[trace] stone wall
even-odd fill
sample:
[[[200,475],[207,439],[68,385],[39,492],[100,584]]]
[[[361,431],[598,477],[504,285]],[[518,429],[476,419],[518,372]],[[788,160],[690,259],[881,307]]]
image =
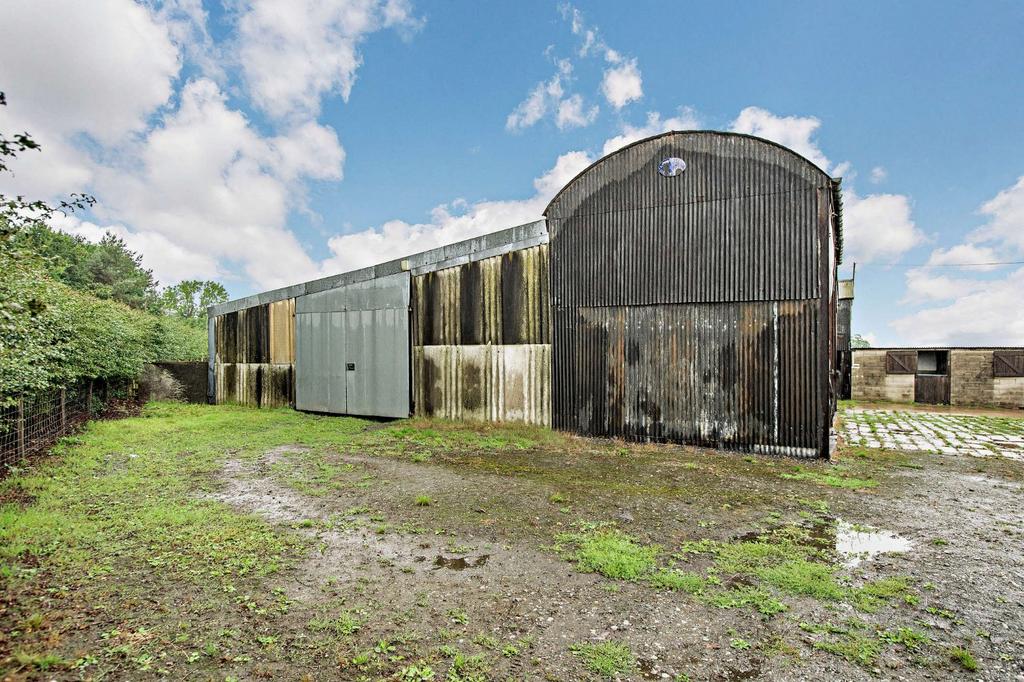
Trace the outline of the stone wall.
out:
[[[851,371],[852,387],[851,395],[854,400],[892,402],[912,402],[914,398],[914,375],[890,375],[886,373],[886,350],[859,349],[854,351]]]
[[[991,405],[993,401],[993,389],[992,350],[951,350],[949,359],[950,379],[950,405],[974,406]]]
[[[1010,408],[1024,409],[1024,377],[996,377],[993,381],[993,390],[992,403],[1001,407]]]
[[[956,406],[991,406],[1024,409],[1024,377],[993,377],[993,350],[951,349],[949,357],[950,387],[950,404]],[[852,381],[852,399],[864,401],[913,402],[915,375],[886,374],[886,350],[858,349],[853,352],[851,375]]]

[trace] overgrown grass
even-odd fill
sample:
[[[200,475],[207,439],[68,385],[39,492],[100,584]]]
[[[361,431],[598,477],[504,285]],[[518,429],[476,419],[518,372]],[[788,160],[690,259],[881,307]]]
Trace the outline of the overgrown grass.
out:
[[[100,607],[112,633],[104,645],[69,663],[53,648],[53,631],[77,631],[75,610],[61,609],[50,618],[46,629],[18,634],[24,666],[86,669],[95,676],[132,670],[186,671],[167,665],[173,659],[201,664],[213,660],[203,647],[219,651],[214,623],[228,613],[245,613],[270,622],[287,611],[288,599],[266,587],[263,578],[279,572],[305,553],[309,541],[303,535],[271,524],[214,499],[217,478],[228,456],[248,463],[276,446],[297,444],[322,449],[349,439],[372,423],[357,419],[317,417],[290,411],[170,404],[147,405],[141,418],[91,423],[81,435],[63,440],[54,450],[55,457],[2,481],[0,490],[18,489],[29,504],[8,503],[0,506],[0,590],[19,595],[19,608],[46,609],[53,590]],[[211,621],[209,626],[198,625],[183,639],[176,620],[154,618],[150,603],[176,602],[181,594],[190,595],[180,614]],[[265,648],[254,636],[247,642],[232,643],[232,650]],[[148,623],[145,628],[116,626],[124,622]],[[176,650],[180,655],[160,657]]]

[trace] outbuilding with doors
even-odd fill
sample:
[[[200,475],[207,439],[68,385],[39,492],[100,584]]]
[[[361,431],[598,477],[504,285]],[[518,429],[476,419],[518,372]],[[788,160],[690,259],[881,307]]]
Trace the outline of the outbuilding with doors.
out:
[[[852,398],[856,400],[970,406],[991,406],[1009,408],[1024,408],[1024,348],[1014,347],[991,348],[975,347],[927,347],[923,348],[873,348],[852,350]]]
[[[836,396],[837,267],[842,247],[840,182],[793,151],[761,138],[731,133],[694,131],[668,133],[636,142],[597,161],[566,185],[546,207],[545,219],[366,268],[233,301],[210,308],[210,399],[262,406],[288,404],[308,411],[388,417],[416,415],[540,424],[588,435],[686,443],[796,456],[827,456]]]

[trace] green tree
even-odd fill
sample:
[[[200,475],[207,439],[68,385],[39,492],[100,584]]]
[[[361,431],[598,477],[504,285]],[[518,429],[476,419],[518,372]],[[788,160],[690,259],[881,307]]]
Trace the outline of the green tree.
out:
[[[143,267],[141,255],[129,249],[122,239],[108,232],[98,244],[90,243],[79,237],[52,230],[42,222],[23,226],[13,238],[14,246],[40,257],[48,274],[71,287],[102,299],[118,301],[136,309],[156,311],[159,300],[156,281],[150,270]]]
[[[870,342],[863,338],[861,334],[855,334],[852,338],[850,344],[851,348],[855,349],[870,348],[871,346]]]
[[[228,301],[228,294],[224,286],[215,281],[185,280],[178,284],[166,288],[161,295],[161,307],[166,313],[189,319],[204,319],[206,315],[206,309],[210,306]]]

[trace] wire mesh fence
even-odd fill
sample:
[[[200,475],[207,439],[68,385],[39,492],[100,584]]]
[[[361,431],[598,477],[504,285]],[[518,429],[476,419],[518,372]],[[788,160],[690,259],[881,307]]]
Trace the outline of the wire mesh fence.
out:
[[[91,418],[99,414],[103,408],[102,395],[106,393],[105,385],[101,393],[95,390],[94,381],[74,386],[18,396],[14,404],[0,409],[0,478],[4,477],[13,468],[21,465],[34,456],[45,453],[58,439],[72,432]]]

